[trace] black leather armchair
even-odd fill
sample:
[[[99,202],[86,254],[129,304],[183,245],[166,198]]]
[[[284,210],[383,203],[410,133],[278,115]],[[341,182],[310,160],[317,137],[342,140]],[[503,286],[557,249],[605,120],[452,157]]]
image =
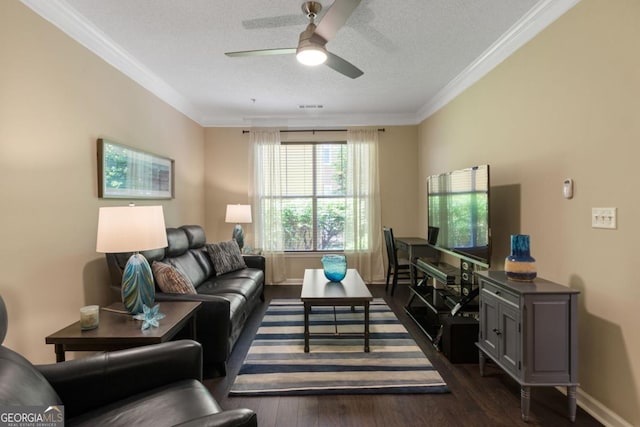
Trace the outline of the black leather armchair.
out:
[[[172,426],[176,425],[197,426],[257,426],[257,415],[250,409],[239,409],[223,411],[202,383],[202,349],[199,343],[189,340],[182,340],[173,342],[93,355],[88,357],[50,365],[34,365],[17,353],[0,345],[0,405],[21,406],[64,405],[65,426]],[[0,344],[4,341],[7,328],[7,316],[5,304],[0,296]]]

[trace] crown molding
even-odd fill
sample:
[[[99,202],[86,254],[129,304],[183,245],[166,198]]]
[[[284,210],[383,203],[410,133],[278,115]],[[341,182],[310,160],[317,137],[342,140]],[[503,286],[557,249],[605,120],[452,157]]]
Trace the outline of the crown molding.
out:
[[[321,115],[309,117],[297,116],[254,116],[239,118],[226,117],[228,118],[216,117],[215,121],[204,120],[203,126],[208,127],[270,127],[293,128],[306,128],[310,127],[321,128],[367,126],[395,126],[414,125],[418,123],[417,118],[414,114],[354,114],[326,115]]]
[[[25,5],[118,70],[164,101],[202,126],[223,126],[227,127],[258,126],[291,126],[296,127],[398,125],[414,125],[420,123],[443,107],[489,72],[500,63],[563,14],[577,4],[581,0],[543,0],[517,22],[488,49],[442,89],[414,114],[380,114],[376,115],[352,114],[329,116],[297,117],[266,117],[210,118],[205,115],[182,95],[147,68],[125,50],[113,42],[75,10],[64,0],[19,0]]]
[[[517,22],[482,54],[433,97],[417,112],[418,122],[422,122],[447,104],[480,79],[561,16],[577,4],[581,0],[545,0],[540,2]]]
[[[202,120],[201,114],[195,106],[173,88],[156,75],[126,51],[107,37],[81,15],[64,0],[19,0],[44,19],[60,29],[74,40],[82,45],[115,68],[182,113],[199,124]]]

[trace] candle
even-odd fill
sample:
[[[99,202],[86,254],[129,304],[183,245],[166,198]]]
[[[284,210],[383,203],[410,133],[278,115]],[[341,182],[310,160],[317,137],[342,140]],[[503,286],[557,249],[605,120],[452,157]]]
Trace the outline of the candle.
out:
[[[97,328],[99,323],[99,305],[90,305],[80,308],[80,324],[81,330],[89,330]]]

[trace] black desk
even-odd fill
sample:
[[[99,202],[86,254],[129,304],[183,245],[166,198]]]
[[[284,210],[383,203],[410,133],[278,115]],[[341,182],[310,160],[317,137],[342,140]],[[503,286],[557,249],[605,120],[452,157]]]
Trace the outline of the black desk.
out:
[[[408,253],[408,258],[411,263],[410,273],[411,279],[411,284],[415,284],[416,271],[415,268],[415,262],[416,258],[421,257],[429,258],[435,261],[439,260],[439,253],[436,249],[429,245],[426,239],[415,237],[396,237],[395,240],[396,249],[404,251]]]

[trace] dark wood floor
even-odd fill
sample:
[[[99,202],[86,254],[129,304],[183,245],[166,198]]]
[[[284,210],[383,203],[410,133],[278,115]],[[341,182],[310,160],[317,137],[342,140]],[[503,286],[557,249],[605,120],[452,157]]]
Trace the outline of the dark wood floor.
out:
[[[387,302],[446,381],[451,393],[439,395],[354,395],[332,396],[258,397],[228,397],[228,392],[241,365],[270,300],[274,298],[299,298],[301,286],[268,286],[266,292],[266,302],[252,317],[234,350],[228,366],[228,376],[204,381],[224,409],[247,407],[253,409],[258,415],[258,423],[260,427],[313,426],[517,426],[602,426],[579,407],[575,423],[568,421],[566,397],[554,388],[548,387],[533,388],[529,423],[522,422],[520,414],[520,390],[518,385],[498,368],[490,363],[486,368],[485,377],[480,377],[477,364],[451,364],[441,353],[437,352],[420,330],[405,314],[403,307],[408,299],[408,288],[399,284],[394,297],[385,294],[384,285],[368,285],[374,297],[384,297]]]

